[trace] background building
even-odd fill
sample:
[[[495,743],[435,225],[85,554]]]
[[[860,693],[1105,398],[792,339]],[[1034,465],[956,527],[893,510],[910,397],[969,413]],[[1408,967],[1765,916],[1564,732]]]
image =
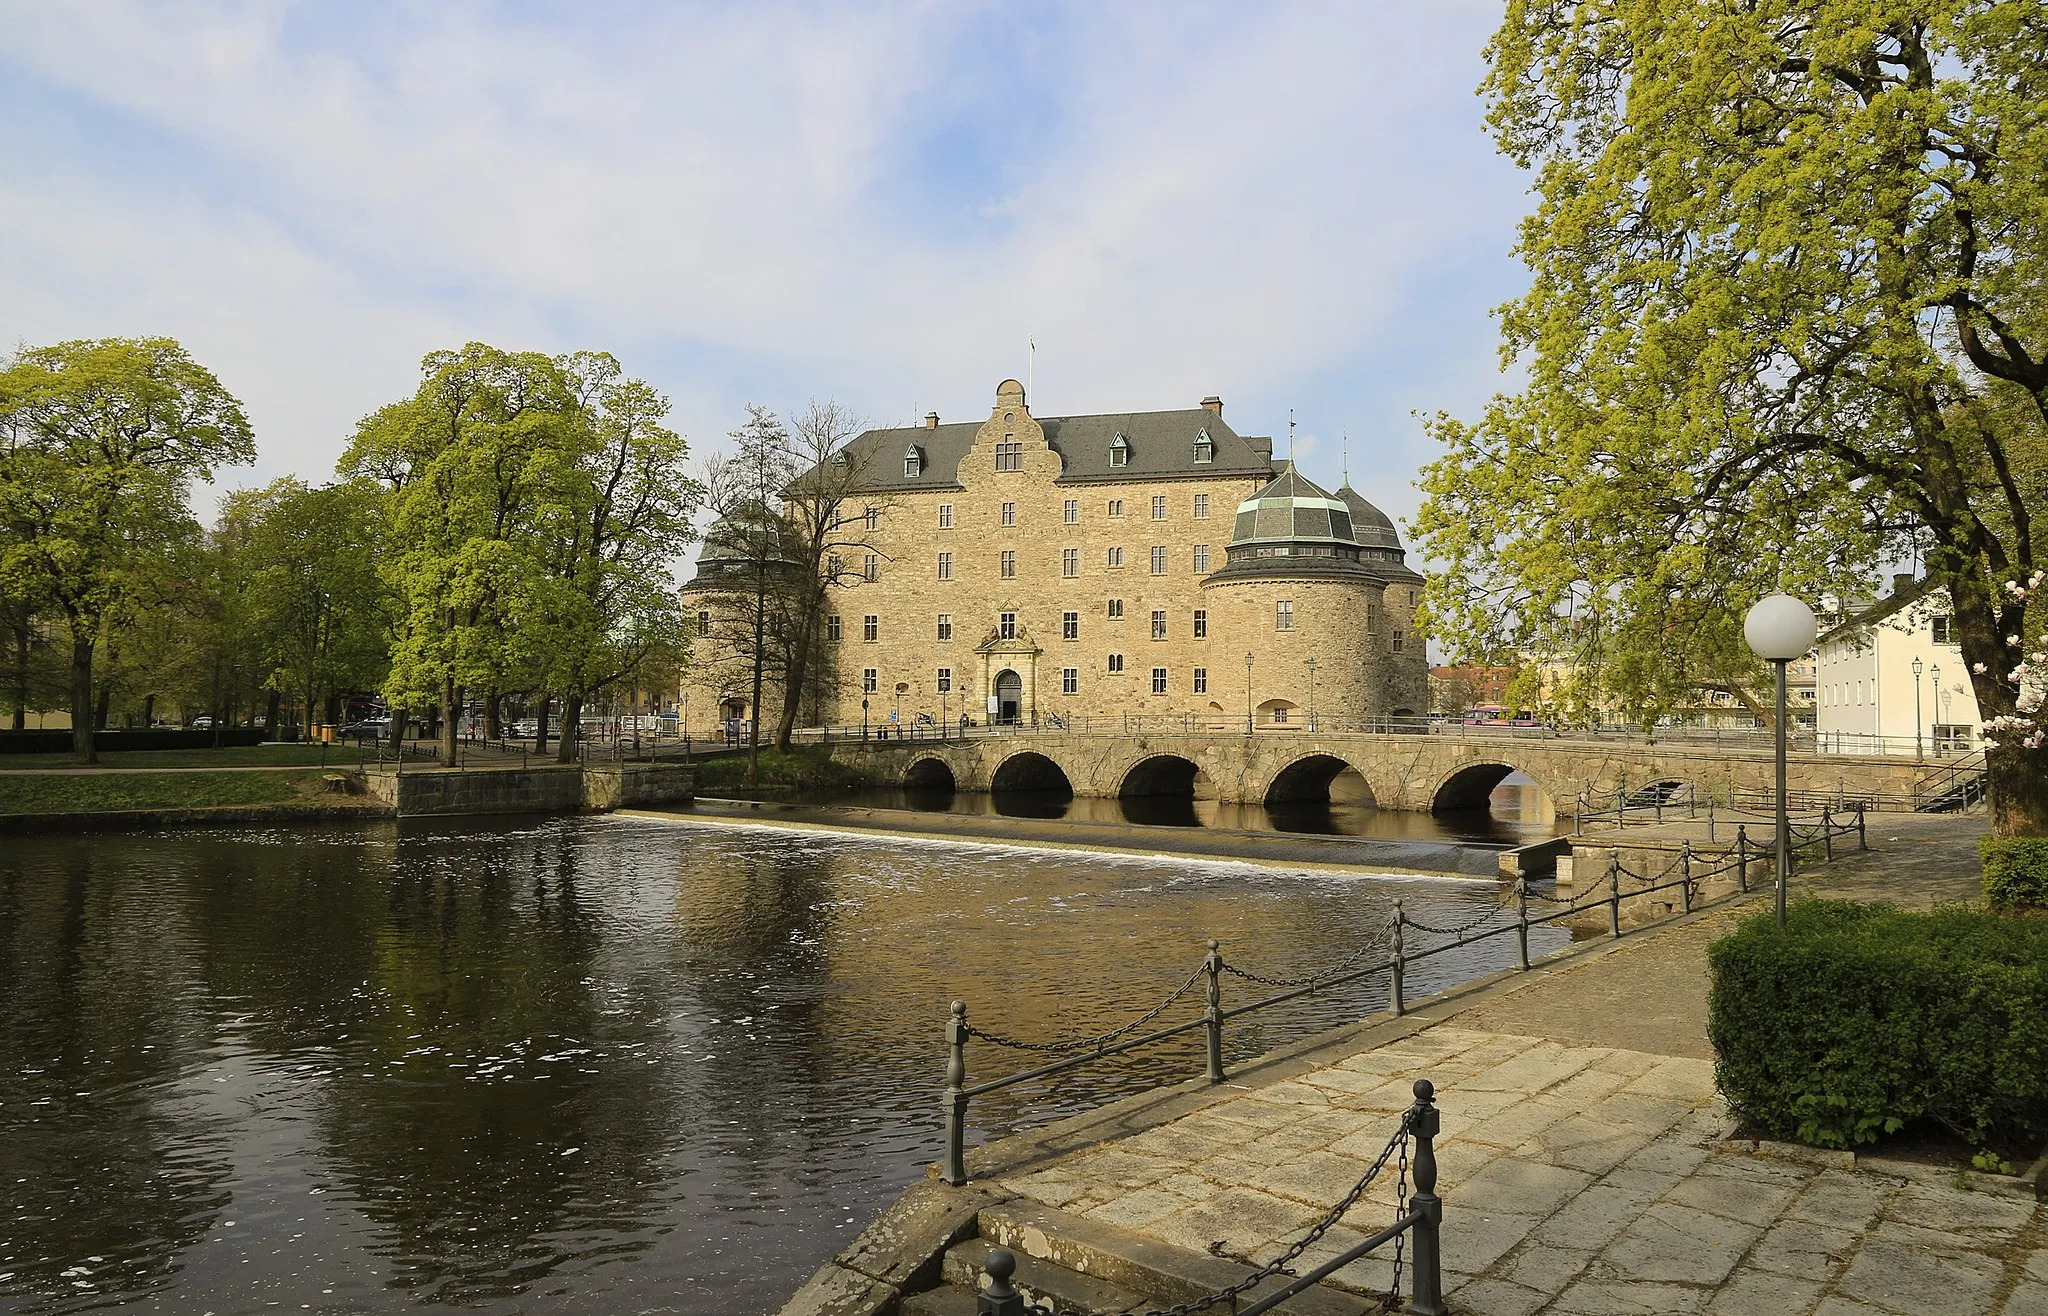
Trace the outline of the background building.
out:
[[[1893,593],[1824,633],[1817,642],[1816,725],[1822,746],[1836,751],[1953,756],[1978,749],[1981,719],[1953,627],[1952,608],[1947,592],[1922,579],[1895,577]]]
[[[866,431],[836,459],[857,467],[865,551],[831,575],[816,720],[838,723],[1059,723],[1147,718],[1206,725],[1304,726],[1419,715],[1427,706],[1427,665],[1413,619],[1424,578],[1410,567],[1392,521],[1347,486],[1329,493],[1274,456],[1271,439],[1236,434],[1216,397],[1182,411],[1036,418],[1018,381],[1003,381],[986,421]],[[699,652],[683,697],[694,722],[731,716],[735,691],[700,675],[721,670],[716,652]],[[698,647],[711,650],[725,622],[704,616]],[[713,563],[685,593],[708,599]]]

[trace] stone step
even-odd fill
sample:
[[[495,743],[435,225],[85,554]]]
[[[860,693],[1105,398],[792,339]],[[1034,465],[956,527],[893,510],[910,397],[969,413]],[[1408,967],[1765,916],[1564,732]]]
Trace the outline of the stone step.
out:
[[[1020,1276],[1026,1256],[1090,1278],[1146,1297],[1137,1310],[1194,1301],[1236,1283],[1252,1272],[1253,1267],[1230,1259],[1193,1253],[1128,1230],[1029,1201],[1018,1200],[984,1207],[978,1215],[979,1234],[985,1245],[1009,1247],[1020,1259]],[[1294,1316],[1361,1316],[1381,1310],[1379,1302],[1327,1286],[1318,1286],[1292,1298],[1274,1310]],[[1282,1282],[1275,1280],[1259,1287],[1266,1292],[1276,1291]]]
[[[977,1303],[974,1290],[953,1285],[942,1287],[904,1296],[898,1309],[900,1316],[977,1316]]]
[[[1080,1273],[1041,1258],[1018,1252],[1012,1282],[1025,1296],[1028,1303],[1050,1305],[1063,1316],[1125,1316],[1154,1306],[1141,1295],[1112,1282]],[[956,1244],[946,1253],[941,1270],[946,1282],[970,1294],[978,1290],[986,1257],[995,1244],[981,1238]]]

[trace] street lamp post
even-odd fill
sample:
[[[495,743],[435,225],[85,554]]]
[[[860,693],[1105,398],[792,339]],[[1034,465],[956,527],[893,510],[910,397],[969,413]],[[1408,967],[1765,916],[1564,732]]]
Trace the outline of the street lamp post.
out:
[[[1791,852],[1787,800],[1787,664],[1810,650],[1818,631],[1813,611],[1800,599],[1780,593],[1759,600],[1747,613],[1744,623],[1744,639],[1754,652],[1774,665],[1776,700],[1775,744],[1776,772],[1776,914],[1779,927],[1784,925]]]
[[[1930,668],[1930,681],[1933,690],[1937,729],[1945,723],[1943,704],[1943,695],[1940,683],[1940,669],[1937,663]],[[1940,749],[1941,739],[1937,734],[1936,739],[1937,753]]]
[[[869,738],[869,700],[864,697],[861,703],[863,714],[863,742]]]
[[[1923,661],[1917,656],[1912,660],[1911,669],[1915,678],[1916,742],[1916,761],[1924,761],[1923,742],[1923,728],[1920,679],[1923,669]]]
[[[1247,732],[1248,737],[1254,734],[1254,720],[1252,690],[1252,674],[1254,659],[1254,654],[1248,651],[1245,656],[1246,678]]]
[[[1311,657],[1306,660],[1308,676],[1309,718],[1309,729],[1312,735],[1316,733],[1315,688],[1315,674],[1318,664],[1315,658]]]

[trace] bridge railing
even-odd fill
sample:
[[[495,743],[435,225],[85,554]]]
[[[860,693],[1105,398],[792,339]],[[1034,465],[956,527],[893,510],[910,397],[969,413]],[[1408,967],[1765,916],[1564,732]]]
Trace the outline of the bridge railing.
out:
[[[973,1098],[1028,1083],[1035,1083],[1198,1032],[1204,1035],[1206,1080],[1213,1085],[1225,1081],[1224,1044],[1227,1024],[1296,1000],[1385,975],[1389,1009],[1397,1018],[1408,1013],[1407,979],[1413,965],[1496,937],[1515,936],[1517,969],[1526,972],[1534,966],[1529,950],[1529,929],[1604,911],[1611,938],[1624,936],[1623,907],[1665,891],[1678,893],[1669,913],[1637,925],[1648,926],[1702,908],[1706,880],[1734,873],[1735,885],[1720,900],[1739,898],[1775,869],[1774,847],[1751,840],[1746,825],[1739,825],[1734,846],[1718,850],[1696,848],[1688,840],[1661,870],[1637,872],[1610,851],[1605,882],[1566,899],[1534,890],[1526,877],[1512,884],[1512,905],[1500,904],[1461,924],[1445,927],[1409,917],[1397,898],[1382,941],[1368,939],[1344,959],[1316,973],[1296,976],[1266,975],[1227,960],[1217,939],[1183,981],[1149,1009],[1107,1032],[1042,1040],[1015,1037],[971,1023],[965,1000],[953,1000],[945,1025],[944,1146],[941,1176],[954,1185],[966,1183],[967,1120]],[[1807,860],[1832,861],[1839,841],[1854,836],[1859,849],[1868,848],[1861,811],[1849,822],[1825,815],[1819,823],[1791,826],[1792,873]],[[1004,1050],[1054,1058],[996,1078],[970,1084],[969,1039]],[[1271,991],[1242,1005],[1225,1006],[1222,985],[1227,976]],[[1201,1009],[1190,1017],[1163,1023],[1175,1006],[1199,990]],[[1444,939],[1416,947],[1409,939],[1419,933]]]

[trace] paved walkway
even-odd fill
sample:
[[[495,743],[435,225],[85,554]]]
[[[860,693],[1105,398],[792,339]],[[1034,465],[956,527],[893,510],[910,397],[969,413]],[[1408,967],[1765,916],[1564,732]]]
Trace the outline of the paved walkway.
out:
[[[1384,1145],[1419,1076],[1439,1086],[1446,1282],[1454,1308],[1480,1316],[1607,1316],[1678,1313],[1838,1316],[1961,1312],[2048,1316],[2048,1210],[2012,1183],[1906,1166],[1832,1165],[1727,1141],[1734,1127],[1716,1091],[1705,1032],[1705,945],[1762,902],[1755,898],[1668,929],[1642,933],[1583,963],[1550,969],[1407,1037],[1335,1058],[1135,1134],[1001,1180],[1003,1189],[1185,1249],[1261,1263],[1279,1253],[1349,1190]],[[1820,890],[1948,899],[1965,895],[1982,821],[1948,820],[1917,845],[1884,848],[1808,875]],[[1393,1217],[1392,1169],[1302,1262],[1305,1267],[1336,1255]],[[1375,1256],[1339,1272],[1338,1280],[1365,1291],[1388,1286],[1390,1260]]]

